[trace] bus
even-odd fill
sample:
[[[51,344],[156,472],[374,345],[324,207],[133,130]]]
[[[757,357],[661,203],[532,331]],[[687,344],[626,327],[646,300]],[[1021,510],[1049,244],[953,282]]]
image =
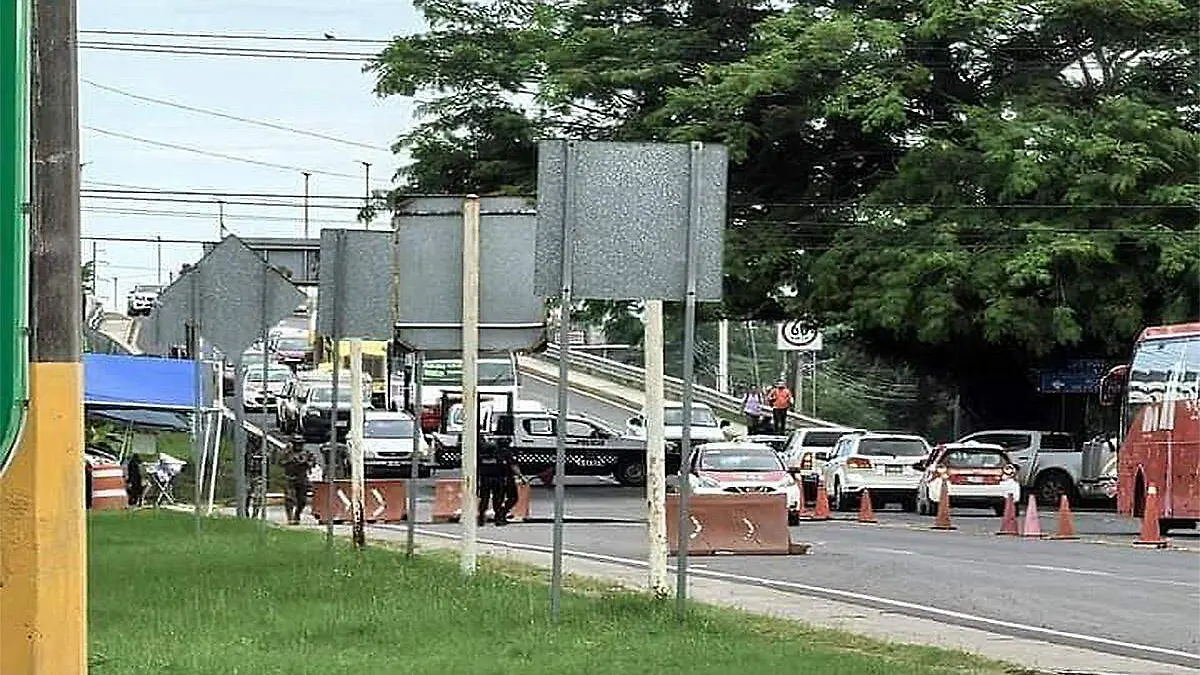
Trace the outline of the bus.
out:
[[[1154,486],[1160,496],[1160,531],[1164,534],[1171,529],[1195,528],[1200,516],[1200,322],[1146,328],[1135,343],[1131,364],[1114,367],[1101,382],[1102,403],[1121,401],[1117,479],[1117,510],[1124,516],[1143,517],[1148,487]]]

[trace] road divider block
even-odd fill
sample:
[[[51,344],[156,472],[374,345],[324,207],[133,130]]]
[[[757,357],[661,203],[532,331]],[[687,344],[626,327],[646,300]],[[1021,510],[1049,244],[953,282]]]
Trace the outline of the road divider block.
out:
[[[462,516],[462,503],[463,481],[459,479],[439,479],[434,482],[434,497],[433,510],[431,519],[433,523],[441,523],[458,522]],[[517,482],[517,501],[508,515],[510,521],[519,522],[527,520],[531,517],[531,508],[532,490],[530,485],[522,480]],[[494,520],[494,514],[490,509],[485,516]]]
[[[725,495],[693,495],[688,499],[688,531],[684,534],[689,555],[701,556],[726,554],[743,555],[785,555],[806,553],[809,547],[805,544],[793,544],[790,539],[786,494],[729,494]],[[679,495],[668,495],[666,503],[667,537],[672,554],[678,554],[680,543],[679,520]]]
[[[365,480],[364,485],[363,507],[365,523],[391,523],[402,522],[406,516],[406,491],[405,482],[401,480]],[[350,480],[338,480],[333,483],[333,497],[330,511],[333,523],[343,523],[352,521],[351,500],[352,489]],[[331,483],[325,481],[313,482],[313,496],[311,507],[313,517],[323,524],[327,522],[325,511]]]
[[[97,511],[126,509],[129,505],[125,482],[125,473],[123,467],[117,463],[100,461],[95,463],[91,466],[91,481],[92,499],[90,508]]]

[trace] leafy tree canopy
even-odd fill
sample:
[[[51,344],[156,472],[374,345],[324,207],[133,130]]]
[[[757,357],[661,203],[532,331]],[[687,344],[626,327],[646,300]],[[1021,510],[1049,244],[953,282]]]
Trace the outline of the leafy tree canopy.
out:
[[[774,9],[769,2],[722,0],[670,3],[653,0],[502,1],[498,0],[423,0],[429,31],[395,40],[373,65],[379,95],[421,96],[423,122],[400,141],[415,161],[403,170],[409,190],[527,192],[535,188],[536,138],[718,141],[729,145],[732,158],[724,313],[751,318],[810,316],[823,324],[846,324],[865,347],[963,379],[1024,378],[1027,369],[1070,355],[1119,357],[1142,325],[1195,318],[1200,301],[1200,116],[1197,0],[829,0]],[[630,304],[606,304],[590,310],[627,332]]]

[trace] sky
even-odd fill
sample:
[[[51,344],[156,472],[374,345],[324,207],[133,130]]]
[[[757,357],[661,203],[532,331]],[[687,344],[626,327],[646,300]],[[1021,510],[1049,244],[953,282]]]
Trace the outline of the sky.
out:
[[[377,52],[383,45],[343,42],[348,39],[377,40],[421,30],[421,18],[407,0],[81,0],[79,10],[80,48],[80,89],[84,236],[216,240],[219,235],[217,196],[103,193],[123,199],[100,198],[97,190],[127,190],[131,187],[178,191],[285,194],[287,198],[222,197],[226,230],[242,236],[302,236],[303,171],[310,171],[310,224],[313,237],[320,227],[354,226],[353,198],[364,194],[364,162],[370,162],[373,188],[386,188],[401,160],[388,150],[397,137],[411,127],[413,100],[395,97],[382,100],[373,94],[373,78],[356,62],[130,52],[83,46],[89,44],[187,45],[315,51]],[[107,307],[113,307],[113,282],[116,278],[116,307],[120,312],[133,285],[158,283],[157,244],[151,243],[95,241],[99,273],[97,294]],[[248,124],[132,98],[97,86],[335,137],[370,147],[361,147]],[[314,38],[310,43],[95,34],[82,31],[133,31],[280,36]],[[182,265],[200,259],[199,244],[162,244],[162,284]],[[270,167],[131,140],[127,136],[291,168]],[[319,208],[320,196],[343,196],[338,208]],[[84,238],[81,252],[85,260],[93,258],[93,241]],[[246,205],[238,202],[280,202],[281,206]],[[324,40],[327,32],[339,40]]]

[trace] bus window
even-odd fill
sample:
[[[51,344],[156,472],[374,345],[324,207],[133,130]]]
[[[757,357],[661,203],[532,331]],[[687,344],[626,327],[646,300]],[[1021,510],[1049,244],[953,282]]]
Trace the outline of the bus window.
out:
[[[1184,359],[1184,363],[1178,383],[1178,395],[1180,399],[1195,401],[1200,400],[1200,339],[1192,339],[1188,344]]]
[[[1167,400],[1168,389],[1172,387],[1178,368],[1182,363],[1188,339],[1180,339],[1148,340],[1139,345],[1130,369],[1127,400],[1123,428],[1126,433],[1130,431],[1144,408],[1151,403]]]

